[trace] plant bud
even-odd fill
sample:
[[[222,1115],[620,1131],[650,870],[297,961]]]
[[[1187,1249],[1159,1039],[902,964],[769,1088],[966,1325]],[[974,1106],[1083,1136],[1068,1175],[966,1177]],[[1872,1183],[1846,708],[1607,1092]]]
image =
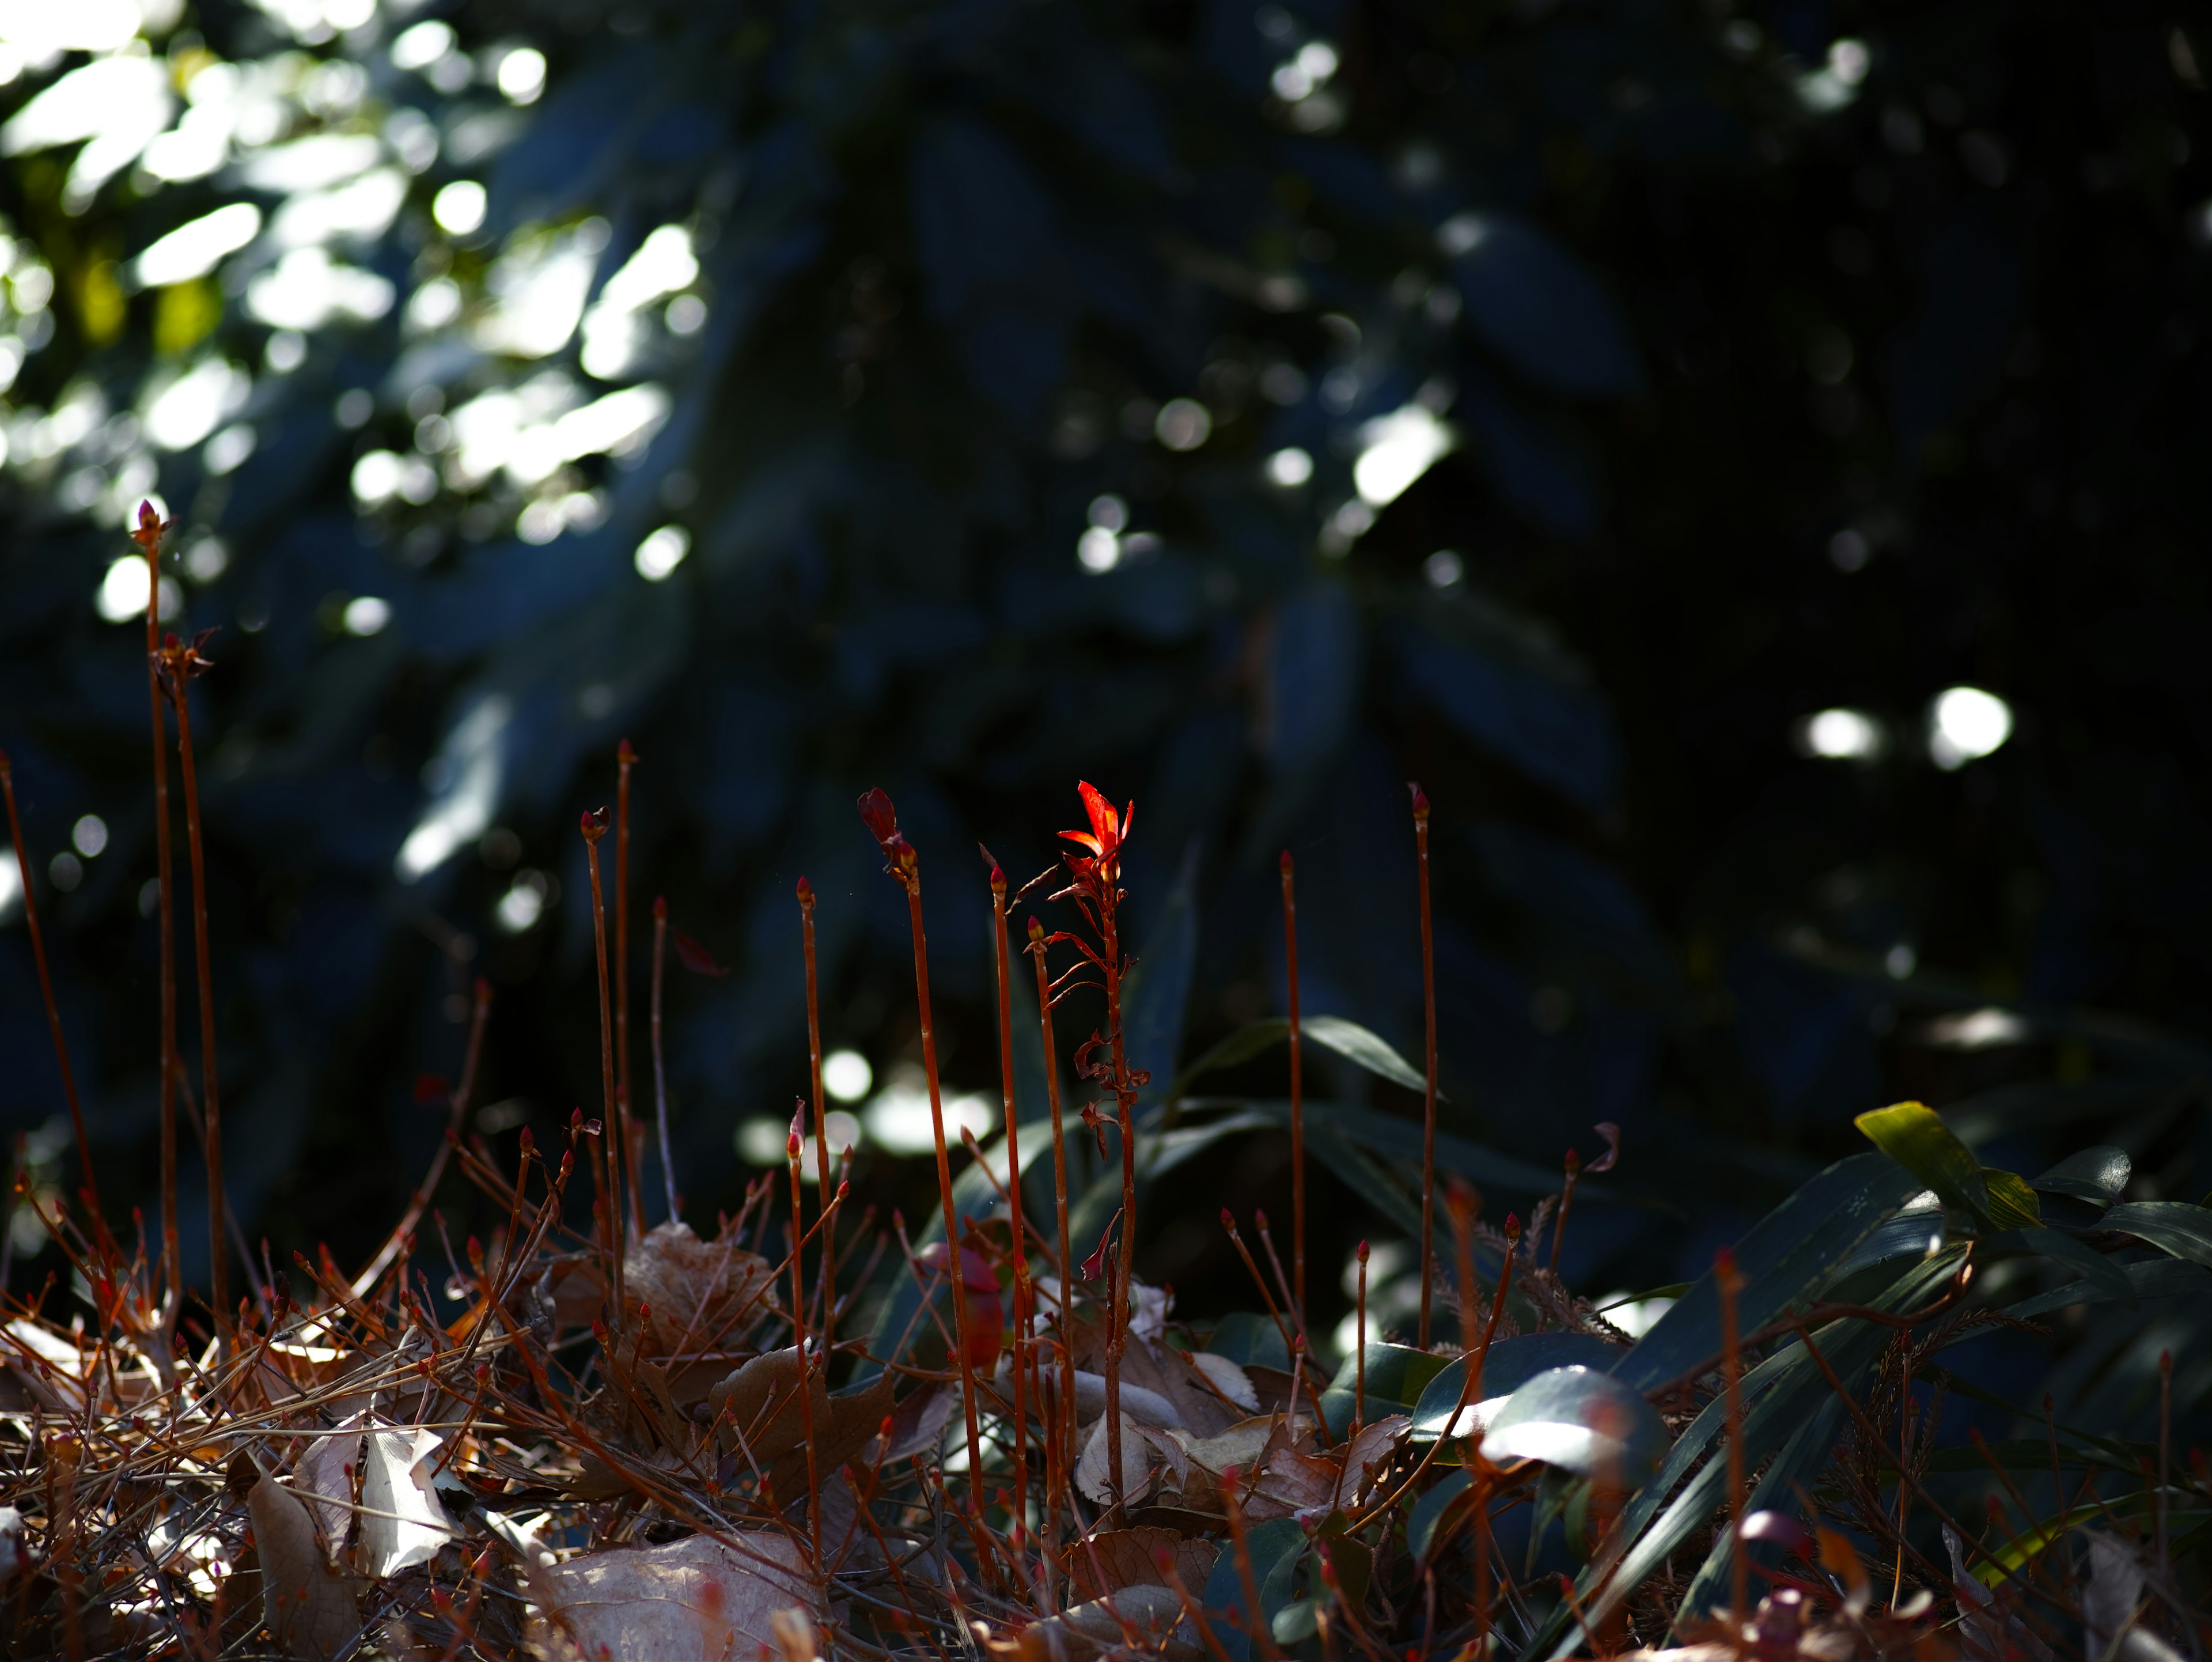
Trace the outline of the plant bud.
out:
[[[1407,785],[1411,797],[1413,813],[1417,825],[1425,825],[1430,816],[1430,802],[1418,782],[1408,781]]]
[[[798,878],[795,890],[796,897],[802,907],[811,908],[814,902],[814,893],[806,877],[803,874]]]

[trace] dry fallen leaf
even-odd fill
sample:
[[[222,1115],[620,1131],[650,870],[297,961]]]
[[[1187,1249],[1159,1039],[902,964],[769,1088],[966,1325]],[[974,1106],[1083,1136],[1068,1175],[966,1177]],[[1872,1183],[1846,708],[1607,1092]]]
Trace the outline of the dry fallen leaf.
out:
[[[1249,1413],[1256,1412],[1259,1406],[1256,1391],[1243,1369],[1228,1358],[1202,1352],[1190,1355],[1187,1360],[1204,1377],[1208,1384],[1231,1403]]]
[[[723,1447],[742,1446],[764,1468],[778,1457],[799,1448],[806,1428],[799,1392],[803,1371],[807,1377],[812,1427],[818,1434],[830,1424],[830,1395],[820,1367],[803,1368],[797,1348],[789,1347],[755,1357],[709,1391],[708,1397]]]
[[[361,1470],[363,1435],[362,1416],[353,1415],[329,1434],[312,1438],[296,1463],[293,1487],[308,1506],[320,1529],[325,1555],[334,1565],[342,1555],[355,1516],[356,1475]]]
[[[264,1475],[248,1492],[247,1503],[260,1563],[264,1624],[296,1662],[328,1662],[352,1639],[361,1626],[357,1605],[348,1582],[327,1566],[306,1504],[273,1479]]]
[[[1096,1423],[1076,1464],[1076,1483],[1085,1495],[1102,1505],[1110,1504],[1114,1497],[1109,1484],[1108,1422],[1102,1416]],[[1126,1501],[1133,1501],[1146,1488],[1152,1470],[1145,1435],[1139,1423],[1125,1414],[1121,1417],[1121,1495]]]
[[[459,1534],[434,1492],[430,1472],[441,1444],[438,1435],[422,1427],[371,1430],[365,1438],[362,1458],[360,1564],[366,1574],[383,1579],[428,1561],[442,1545]]]
[[[730,1240],[702,1241],[679,1221],[657,1225],[624,1259],[625,1298],[633,1304],[641,1301],[649,1307],[648,1334],[654,1353],[666,1356],[731,1344],[739,1330],[774,1306],[769,1288],[774,1273],[767,1260]]]
[[[1068,1567],[1076,1585],[1087,1598],[1101,1598],[1131,1586],[1170,1586],[1156,1559],[1163,1549],[1171,1554],[1176,1572],[1188,1591],[1203,1590],[1212,1572],[1219,1548],[1215,1540],[1184,1537],[1170,1528],[1142,1525],[1100,1532],[1071,1551]]]
[[[535,1572],[530,1583],[543,1613],[532,1622],[532,1639],[544,1655],[559,1654],[556,1630],[592,1662],[605,1657],[637,1662],[717,1662],[756,1657],[761,1646],[779,1646],[771,1619],[777,1610],[797,1607],[811,1610],[817,1601],[805,1577],[799,1549],[781,1532],[754,1531],[739,1537],[742,1550],[703,1536],[654,1547],[603,1551]]]

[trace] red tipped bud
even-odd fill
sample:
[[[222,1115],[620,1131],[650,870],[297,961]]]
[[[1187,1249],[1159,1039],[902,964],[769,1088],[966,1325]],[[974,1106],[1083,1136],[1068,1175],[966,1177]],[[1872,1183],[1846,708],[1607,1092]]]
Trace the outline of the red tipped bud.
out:
[[[1279,855],[1279,864],[1281,874],[1287,879],[1293,874],[1294,865],[1291,853],[1285,848]]]
[[[836,1191],[836,1199],[841,1202],[849,1195],[849,1180],[841,1180]]]
[[[635,764],[638,759],[637,755],[628,739],[624,738],[618,742],[617,753],[617,764],[625,769]]]
[[[1033,945],[1042,943],[1044,936],[1044,932],[1042,924],[1032,916],[1028,921],[1027,925],[1028,938]]]
[[[1236,1226],[1232,1212],[1225,1206],[1221,1208],[1219,1215],[1223,1227],[1232,1234],[1236,1233]]]
[[[583,1113],[580,1106],[572,1109],[570,1125],[572,1133],[580,1129],[583,1123]]]
[[[787,1157],[795,1166],[800,1159],[803,1140],[795,1129],[789,1133],[787,1141]]]
[[[653,907],[653,915],[657,922],[665,922],[668,916],[668,906],[665,896],[656,896]]]
[[[858,799],[857,808],[869,831],[885,849],[888,855],[890,841],[897,835],[897,822],[895,807],[887,794],[878,786],[864,794]]]
[[[1577,1151],[1571,1148],[1565,1152],[1564,1162],[1566,1175],[1571,1178],[1578,1175],[1581,1166],[1580,1158]]]
[[[1357,1261],[1363,1266],[1368,1263],[1370,1257],[1370,1248],[1368,1241],[1364,1239],[1358,1242],[1356,1251]]]
[[[519,1135],[519,1146],[526,1154],[533,1148],[533,1136],[530,1128],[526,1124],[520,1129]]]
[[[1264,1234],[1269,1228],[1267,1215],[1264,1210],[1255,1208],[1255,1218],[1256,1228]]]
[[[1410,794],[1413,813],[1417,824],[1425,824],[1430,815],[1430,802],[1418,782],[1408,781],[1407,787]]]
[[[1516,1214],[1509,1212],[1504,1223],[1504,1232],[1509,1240],[1517,1240],[1522,1233],[1522,1224]]]
[[[603,807],[596,811],[586,811],[580,815],[580,828],[587,842],[596,843],[606,833],[612,819],[609,809]]]
[[[1006,888],[1006,880],[1002,868],[994,863],[989,874],[989,883],[994,895],[1003,897]]]

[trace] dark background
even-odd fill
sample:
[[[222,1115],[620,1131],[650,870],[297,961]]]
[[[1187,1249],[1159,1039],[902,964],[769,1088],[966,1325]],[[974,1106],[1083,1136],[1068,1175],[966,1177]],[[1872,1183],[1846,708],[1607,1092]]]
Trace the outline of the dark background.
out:
[[[437,1142],[438,1112],[416,1103],[419,1072],[451,1074],[472,977],[496,989],[479,1102],[502,1155],[526,1122],[542,1134],[599,1099],[587,892],[576,813],[612,799],[615,745],[636,746],[635,898],[663,893],[728,980],[675,979],[669,1042],[678,1166],[695,1222],[740,1189],[733,1128],[782,1115],[806,1079],[793,880],[821,893],[827,1040],[864,1050],[881,1077],[915,1043],[903,907],[850,806],[879,782],[895,796],[923,864],[947,1079],[995,1088],[986,892],[977,837],[1018,880],[1079,820],[1075,781],[1138,802],[1128,861],[1135,946],[1189,854],[1200,922],[1185,1050],[1282,1001],[1274,855],[1299,861],[1304,1004],[1362,1021],[1417,1058],[1421,1035],[1410,827],[1403,782],[1434,801],[1447,1124],[1546,1165],[1605,1119],[1623,1127],[1625,1206],[1589,1208],[1569,1265],[1595,1284],[1648,1287],[1709,1263],[1712,1251],[1821,1160],[1859,1146],[1850,1117],[1907,1094],[1987,1110],[1983,1155],[2029,1169],[2089,1140],[2136,1155],[2138,1196],[2196,1198],[2209,1185],[2203,1108],[2212,865],[2205,811],[2207,35],[2172,9],[1958,1],[1946,6],[1247,3],[437,7],[285,24],[240,5],[198,6],[150,33],[181,70],[208,52],[306,88],[267,143],[324,130],[441,139],[387,226],[325,239],[334,257],[383,277],[395,302],[380,318],[307,327],[296,368],[270,368],[252,281],[275,268],[283,189],[254,186],[247,140],[211,175],[168,182],[129,167],[72,199],[68,145],[13,155],[0,173],[6,227],[54,276],[41,340],[13,386],[0,475],[0,743],[12,754],[65,1020],[112,1202],[151,1202],[156,1054],[146,720],[137,625],[101,621],[90,601],[149,489],[177,516],[182,613],[171,627],[219,628],[193,709],[206,775],[221,1061],[234,1202],[251,1234],[365,1257]],[[497,480],[376,505],[349,494],[356,460],[373,448],[439,456],[429,417],[552,369],[580,399],[641,378],[667,387],[673,411],[648,446],[574,460],[540,491]],[[603,284],[658,224],[690,226],[705,326],[682,335],[647,319],[637,362],[603,380],[577,370],[575,342],[529,362],[471,332],[496,303],[498,263],[538,234],[579,236]],[[1140,1265],[1191,1308],[1243,1301],[1208,1221],[1221,1202],[1288,1211],[1278,1145],[1261,1140],[1166,1184]],[[36,1183],[69,1186],[62,1111],[19,909],[0,934],[0,1112]],[[181,366],[219,351],[252,376],[252,455],[220,472],[205,444],[162,452],[126,417]],[[1459,444],[1357,534],[1340,515],[1365,425],[1426,396]],[[133,294],[130,258],[229,199],[273,228],[206,278]],[[468,776],[453,746],[492,705],[488,833],[403,884],[400,844]],[[1926,711],[1946,688],[1972,685],[2009,704],[2012,736],[1955,770],[1930,762]],[[1890,743],[1870,762],[1817,759],[1792,745],[1811,713],[1848,706],[1884,724]],[[1114,494],[1152,539],[1102,575],[1077,562],[1089,504]],[[1317,1208],[1316,1257],[1328,1266],[1372,1225],[1340,1190]],[[399,31],[441,16],[458,33],[441,70],[395,66]],[[87,813],[112,838],[68,892],[46,865]],[[1177,398],[1206,406],[1212,434],[1194,450],[1160,442],[1151,409]],[[440,228],[431,204],[460,179],[488,186],[489,217],[465,234]],[[493,909],[520,871],[556,896],[531,928],[505,931]],[[926,1205],[921,1167],[863,1158],[870,1196]],[[517,539],[535,496],[597,502],[548,543]],[[648,584],[631,562],[665,523],[690,534],[688,558]],[[2002,1043],[1963,1046],[1944,1017],[1996,1006],[2016,1014]],[[549,64],[542,98],[499,90],[504,55],[525,43]],[[457,322],[410,321],[410,295],[449,276],[469,308]],[[1317,40],[1337,55],[1318,93],[1269,77]],[[1316,1093],[1418,1099],[1313,1062]],[[0,88],[1,110],[86,63],[57,58]],[[189,1160],[181,1211],[204,1274],[204,1190]],[[1310,483],[1270,482],[1263,464],[1287,446],[1314,459]],[[1224,1088],[1276,1093],[1279,1060],[1224,1077]],[[348,602],[389,602],[390,621],[348,632]],[[213,537],[228,562],[204,581],[191,551]],[[82,432],[52,413],[96,390]]]

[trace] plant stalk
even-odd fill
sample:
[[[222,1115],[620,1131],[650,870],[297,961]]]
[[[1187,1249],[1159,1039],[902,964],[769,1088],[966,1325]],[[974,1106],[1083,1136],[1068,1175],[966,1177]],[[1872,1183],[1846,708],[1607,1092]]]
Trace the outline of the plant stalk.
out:
[[[663,984],[668,921],[665,897],[657,897],[653,907],[654,939],[651,989],[650,1025],[656,1099],[656,1117],[663,1167],[668,1222],[678,1221],[678,1207],[669,1128],[662,1033]]]
[[[1290,1121],[1293,1208],[1291,1302],[1302,1329],[1307,1306],[1305,1264],[1306,1221],[1305,1171],[1303,1129],[1302,1044],[1293,860],[1286,848],[1279,859],[1281,896],[1286,953],[1290,1088]]]
[[[585,839],[592,896],[592,913],[599,984],[604,1102],[601,1142],[607,1174],[604,1229],[611,1259],[610,1281],[613,1294],[614,1319],[609,1325],[618,1335],[624,1318],[624,1244],[623,1156],[627,1151],[617,1114],[611,1028],[611,1006],[605,918],[598,848],[609,826],[605,809],[581,815],[580,828]]]
[[[167,724],[164,718],[157,629],[160,581],[159,551],[166,527],[149,502],[142,502],[135,536],[147,561],[149,589],[145,626],[154,785],[160,963],[161,1065],[159,1094],[160,1181],[166,1290],[162,1324],[166,1339],[182,1309],[182,1266],[179,1244],[175,1071],[179,1064],[176,1024],[175,930],[173,910],[172,829],[169,801]]]
[[[1041,1032],[1052,1131],[1058,1245],[1059,1316],[1056,1323],[1061,1361],[1060,1403],[1061,1442],[1057,1465],[1060,1486],[1054,1505],[1066,1507],[1066,1488],[1074,1464],[1074,1372],[1072,1338],[1073,1288],[1067,1184],[1067,1166],[1044,930],[1033,916],[1028,922],[1028,937],[1036,978]]]
[[[1435,1187],[1435,1142],[1438,1078],[1437,1029],[1429,859],[1430,804],[1418,783],[1409,782],[1417,850],[1425,1019],[1425,1101],[1421,1187],[1420,1296],[1417,1343],[1425,1351],[1431,1344],[1431,1308],[1434,1265],[1433,1214]]]
[[[1012,1246],[1013,1303],[1017,1324],[1013,1346],[1015,1516],[1018,1525],[1026,1519],[1025,1385],[1023,1363],[1028,1343],[1029,1275],[1023,1209],[1022,1168],[1019,1156],[1012,1029],[1010,953],[1006,911],[1007,881],[1002,870],[994,861],[990,874],[1001,1056],[1002,1088],[1009,1167],[1007,1191]]]
[[[811,1081],[819,1189],[825,1196],[830,1192],[829,1152],[826,1129],[826,1105],[818,1002],[814,914],[816,897],[804,874],[798,880],[796,892],[801,912]],[[826,1354],[833,1343],[837,1295],[834,1232],[825,1229],[822,1237],[820,1275],[823,1298],[823,1344]]]
[[[615,1033],[617,1067],[617,1110],[620,1120],[623,1157],[629,1172],[628,1198],[630,1234],[641,1240],[644,1232],[641,1192],[636,1172],[642,1163],[642,1127],[634,1123],[629,1038],[628,869],[629,866],[630,772],[638,758],[626,738],[619,743],[615,874]]]

